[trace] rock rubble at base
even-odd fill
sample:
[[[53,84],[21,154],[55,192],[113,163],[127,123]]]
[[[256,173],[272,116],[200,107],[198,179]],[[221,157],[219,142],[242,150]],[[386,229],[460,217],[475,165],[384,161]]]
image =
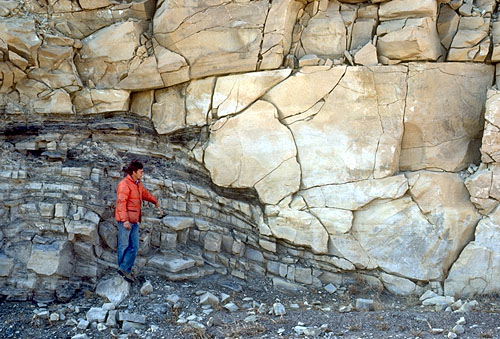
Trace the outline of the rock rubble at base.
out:
[[[218,290],[193,290],[181,297],[175,294],[167,296],[165,292],[171,289],[168,282],[160,282],[156,279],[153,285],[149,279],[145,283],[134,286],[132,294],[119,305],[101,302],[105,299],[93,299],[93,303],[77,306],[72,304],[44,305],[34,310],[34,319],[62,327],[65,321],[66,328],[72,328],[72,336],[92,336],[93,331],[125,338],[129,335],[145,338],[155,332],[164,330],[165,323],[157,324],[151,321],[150,314],[162,314],[174,321],[175,331],[188,331],[195,330],[204,333],[218,329],[227,329],[226,325],[218,320],[214,322],[214,316],[221,312],[228,315],[236,315],[244,323],[257,325],[261,321],[280,318],[282,322],[288,322],[296,311],[304,312],[313,308],[331,314],[346,312],[372,312],[376,310],[388,310],[389,306],[379,303],[374,309],[374,299],[362,298],[352,299],[357,306],[343,305],[335,310],[316,299],[306,300],[305,295],[295,294],[302,299],[300,304],[291,303],[284,295],[269,307],[243,292],[237,292],[230,296]],[[339,333],[338,329],[332,328],[329,324],[311,325],[311,320],[305,319],[289,326],[288,334],[285,329],[279,330],[281,334],[329,338],[332,332]],[[441,296],[432,291],[428,290],[419,298],[425,311],[434,313],[453,311],[461,314],[462,310],[456,309],[457,302],[451,297]],[[428,332],[435,335],[441,334],[453,339],[471,331],[472,325],[467,321],[473,309],[469,307],[450,328],[444,328],[435,323],[430,324],[424,317],[421,322],[429,324]],[[333,295],[335,299],[348,296],[348,290],[339,287],[337,291],[324,297],[327,304],[331,301]],[[222,308],[215,301],[219,298],[235,305],[236,309]],[[144,297],[139,290],[145,286],[153,286],[153,291]],[[142,313],[137,313],[131,303],[141,303]],[[478,301],[473,300],[463,301],[463,305],[471,304],[479,307]],[[60,320],[50,320],[49,315],[57,314]],[[85,318],[75,319],[78,314],[84,314]],[[309,299],[319,295],[309,294]],[[173,334],[174,328],[169,328],[169,333]],[[352,331],[359,331],[353,324]],[[152,302],[152,306],[145,305]],[[167,306],[162,302],[167,301]]]

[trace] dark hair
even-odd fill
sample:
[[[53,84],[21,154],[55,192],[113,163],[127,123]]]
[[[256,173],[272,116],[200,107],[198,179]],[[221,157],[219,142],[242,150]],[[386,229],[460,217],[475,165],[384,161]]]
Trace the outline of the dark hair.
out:
[[[137,161],[133,160],[135,161],[131,161],[131,162],[128,166],[128,167],[123,168],[123,171],[127,174],[132,175],[134,171],[135,172],[141,169],[143,169],[143,165],[141,162]]]

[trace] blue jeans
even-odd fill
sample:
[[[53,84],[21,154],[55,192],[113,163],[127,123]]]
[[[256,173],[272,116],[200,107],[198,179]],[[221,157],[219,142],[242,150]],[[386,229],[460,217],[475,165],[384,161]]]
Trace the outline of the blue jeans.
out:
[[[139,248],[139,223],[131,223],[131,230],[126,230],[122,222],[118,222],[118,238],[117,249],[118,263],[119,269],[125,272],[130,273],[133,265],[135,261]]]

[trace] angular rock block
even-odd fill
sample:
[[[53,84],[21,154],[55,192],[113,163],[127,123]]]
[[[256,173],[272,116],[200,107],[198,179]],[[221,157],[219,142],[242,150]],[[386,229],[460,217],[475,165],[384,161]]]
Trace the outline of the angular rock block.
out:
[[[68,241],[55,241],[48,244],[35,244],[32,246],[31,255],[28,262],[27,268],[34,271],[38,274],[49,276],[54,275],[59,275],[67,277],[71,275],[73,267],[73,263],[72,244]]]
[[[165,226],[174,231],[180,231],[185,229],[190,228],[195,226],[195,223],[194,218],[188,217],[166,216],[162,219],[162,222]]]
[[[130,289],[130,284],[121,277],[116,275],[115,277],[99,282],[96,288],[96,294],[108,300],[112,303],[116,305],[120,304],[124,300],[128,297]]]
[[[181,257],[173,255],[155,255],[148,261],[148,265],[152,266],[159,269],[164,269],[169,272],[176,273],[189,268],[194,267],[196,262],[192,259],[185,259]]]

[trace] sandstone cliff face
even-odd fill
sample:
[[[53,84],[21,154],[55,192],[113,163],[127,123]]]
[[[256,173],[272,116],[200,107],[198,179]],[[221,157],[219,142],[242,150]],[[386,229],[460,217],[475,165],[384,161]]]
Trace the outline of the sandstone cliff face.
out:
[[[216,271],[244,278],[249,274],[260,274],[308,285],[348,283],[354,276],[402,294],[420,293],[424,288],[443,289],[449,294],[499,293],[496,259],[500,254],[495,237],[499,226],[499,94],[494,86],[500,36],[497,3],[493,0],[472,1],[400,0],[377,1],[349,0],[168,1],[27,0],[23,2],[0,1],[0,101],[1,121],[0,294],[12,299],[64,299],[81,286],[93,286],[104,271],[115,267],[116,227],[113,218],[115,187],[121,176],[120,168],[133,157],[146,162],[145,186],[158,196],[169,215],[162,218],[146,208],[141,234],[141,250],[136,266],[176,279],[188,279]]]

